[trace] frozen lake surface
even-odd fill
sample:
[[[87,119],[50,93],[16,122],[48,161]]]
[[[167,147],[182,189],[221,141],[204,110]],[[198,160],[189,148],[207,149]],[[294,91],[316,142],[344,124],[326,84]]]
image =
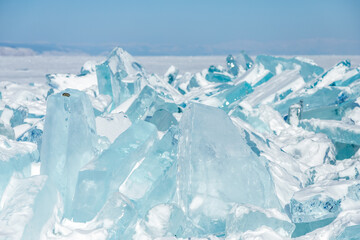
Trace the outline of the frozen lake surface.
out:
[[[19,83],[42,82],[46,82],[45,75],[51,73],[71,73],[75,74],[79,73],[81,68],[86,61],[102,62],[106,56],[88,56],[84,55],[78,56],[45,56],[39,55],[37,56],[0,56],[0,81],[10,81]],[[225,63],[226,56],[136,56],[135,59],[142,64],[148,73],[155,73],[162,76],[172,64],[179,69],[181,73],[189,72],[194,73],[199,71],[212,65],[220,65],[225,66],[226,62]],[[360,65],[360,56],[353,55],[349,56],[343,55],[315,55],[311,56],[300,56],[302,57],[311,59],[317,64],[326,70],[342,60],[349,59],[354,67]],[[287,58],[292,56],[282,56]]]

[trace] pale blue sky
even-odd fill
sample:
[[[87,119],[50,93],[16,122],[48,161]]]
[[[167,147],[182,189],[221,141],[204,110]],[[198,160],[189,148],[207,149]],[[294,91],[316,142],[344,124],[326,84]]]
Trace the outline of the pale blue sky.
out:
[[[114,46],[119,45],[135,55],[201,55],[234,53],[242,49],[254,54],[264,53],[271,54],[360,54],[360,1],[352,0],[266,0],[240,1],[232,0],[214,1],[210,0],[156,1],[143,0],[133,1],[124,1],[106,0],[100,1],[60,0],[0,0],[0,42],[16,46],[34,46],[41,50],[58,49],[77,49],[93,53],[108,51]]]

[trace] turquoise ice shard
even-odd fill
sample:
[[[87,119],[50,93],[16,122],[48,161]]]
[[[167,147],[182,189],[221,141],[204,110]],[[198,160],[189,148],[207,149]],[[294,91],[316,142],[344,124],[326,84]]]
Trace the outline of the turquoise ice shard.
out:
[[[336,240],[355,240],[360,239],[360,225],[352,225],[354,226],[349,226],[345,228],[343,232],[338,236],[337,235]]]
[[[274,191],[273,183],[265,162],[254,153],[226,113],[219,109],[198,104],[191,104],[184,112],[180,124],[180,132],[178,166],[178,194],[180,205],[186,214],[200,227],[208,234],[220,234],[225,232],[225,219],[233,203],[251,204],[263,208],[281,208]]]
[[[96,217],[95,221],[103,222],[105,226],[104,227],[108,233],[107,237],[106,239],[110,240],[127,239],[123,237],[126,235],[128,227],[134,224],[136,219],[137,214],[135,209],[132,203],[124,196],[118,192],[114,192],[109,198],[102,209],[99,212]]]
[[[295,228],[294,224],[290,220],[286,214],[276,210],[277,209],[263,209],[255,206],[249,205],[244,205],[236,204],[231,211],[226,221],[226,232],[227,236],[238,233],[245,232],[249,230],[255,230],[263,226],[267,226],[271,228],[275,231],[288,237],[290,237]]]
[[[141,215],[145,214],[150,208],[157,204],[170,201],[175,193],[176,185],[176,178],[174,170],[176,161],[176,156],[178,144],[177,140],[178,134],[177,128],[173,127],[163,136],[163,138],[155,144],[138,167],[134,169],[122,184],[119,189],[120,192],[133,201],[136,207]]]
[[[169,85],[170,84],[174,84],[179,72],[179,71],[176,67],[172,65],[172,67],[171,65],[165,74],[165,76],[168,80]]]
[[[243,51],[239,54],[234,56],[232,55],[228,55],[226,59],[228,71],[233,75],[236,76],[238,76],[240,72],[244,72],[251,68],[252,67],[254,63],[252,59]]]
[[[60,193],[64,203],[64,214],[68,215],[71,208],[72,201],[74,197],[75,189],[79,170],[94,157],[96,141],[97,140],[94,113],[89,99],[85,93],[77,90],[68,89],[52,96],[48,98],[41,152],[40,158],[41,162],[41,173],[49,176],[49,180]]]
[[[297,126],[298,126],[301,119],[301,118],[303,103],[301,100],[298,104],[294,104],[289,107],[289,111],[287,119],[287,121],[290,125]]]
[[[127,110],[126,113],[130,120],[133,122],[137,120],[146,120],[147,117],[152,117],[156,110],[162,109],[166,110],[170,113],[174,113],[178,112],[178,106],[170,100],[156,92],[153,88],[149,86],[145,86],[142,90],[138,97]],[[173,119],[169,119],[170,121]]]
[[[289,213],[292,220],[296,225],[296,228],[293,234],[293,237],[298,237],[316,229],[327,225],[333,221],[339,214],[342,210],[342,204],[346,198],[345,196],[347,192],[348,187],[353,183],[345,180],[328,180],[306,187],[295,193],[290,201],[289,209]]]
[[[39,155],[35,144],[31,143],[23,142],[19,142],[8,139],[5,137],[0,135],[0,199],[11,177],[14,173],[25,177],[30,176],[31,172],[31,163],[38,161]]]
[[[256,106],[260,104],[265,104],[280,101],[286,98],[291,94],[296,92],[302,89],[306,84],[303,78],[300,73],[301,67],[295,64],[294,69],[289,70],[285,70],[271,78],[259,86],[255,87],[254,92],[250,94],[245,100],[252,106]]]
[[[141,65],[134,60],[132,56],[121,48],[115,48],[108,57],[106,61],[99,65],[96,65],[96,72],[98,84],[99,92],[100,94],[109,95],[113,98],[114,108],[129,98],[133,95],[139,93],[141,88],[141,82],[144,77],[144,71]]]
[[[242,82],[237,85],[230,88],[229,89],[222,92],[213,96],[214,98],[218,99],[220,108],[226,111],[231,110],[233,107],[238,105],[238,103],[242,101],[246,96],[254,91],[252,87],[246,82]]]
[[[155,111],[149,122],[153,123],[158,129],[160,131],[165,131],[171,127],[169,126],[176,125],[177,125],[177,121],[173,115],[168,111],[164,109],[160,109],[156,111]]]
[[[29,112],[28,108],[24,106],[14,104],[14,106],[5,105],[5,109],[3,111],[1,115],[1,120],[3,120],[5,124],[8,124],[12,126],[10,127],[14,127],[24,123],[24,119],[28,116],[28,112]]]
[[[359,79],[360,79],[360,68],[354,68],[356,69],[351,68],[351,64],[349,60],[345,60],[340,62],[319,77],[311,86],[311,87],[315,87],[320,88],[327,86],[347,86]]]
[[[321,199],[320,196],[316,196],[304,201],[299,201],[295,199],[291,199],[290,204],[290,210],[291,218],[294,223],[300,223],[313,222],[325,219],[336,217],[340,213],[341,209],[340,204],[341,206],[341,200],[335,200],[329,197]]]
[[[42,138],[43,132],[44,122],[44,118],[33,124],[33,126],[21,135],[15,140],[19,141],[23,141],[36,143],[39,151],[40,153],[41,147]]]
[[[233,56],[231,54],[229,55],[228,55],[226,59],[228,71],[233,75],[236,76],[239,74],[239,67]]]
[[[360,126],[333,120],[308,119],[300,121],[300,126],[307,130],[316,132],[317,133],[323,133],[327,135],[332,141],[348,144],[360,145]]]
[[[209,67],[208,72],[205,77],[206,80],[210,82],[220,82],[218,83],[230,82],[233,76],[223,70],[216,67],[212,65],[212,66]]]
[[[96,159],[85,166],[79,173],[73,205],[72,217],[76,221],[84,222],[92,219],[103,206],[108,198],[115,192],[117,192],[119,188],[136,164],[140,164],[145,155],[157,140],[157,131],[155,126],[150,123],[142,121],[137,121],[117,138],[111,146],[106,150]]]
[[[286,115],[290,106],[299,102],[303,100],[303,107],[302,118],[308,119],[313,118],[329,119],[340,120],[344,114],[346,109],[350,108],[354,108],[358,104],[354,103],[357,95],[353,96],[351,92],[346,89],[337,87],[325,87],[327,88],[315,89],[308,89],[296,95],[283,100],[275,104],[275,110],[279,111],[281,115]]]
[[[40,239],[40,234],[48,219],[53,215],[54,209],[57,199],[57,195],[50,192],[54,190],[49,187],[47,183],[47,176],[42,175],[19,179],[14,176],[9,183],[2,201],[3,205],[0,211],[0,235],[2,239],[20,239],[25,240]]]
[[[318,76],[324,72],[323,68],[320,67],[313,63],[308,62],[298,58],[292,58],[288,59],[280,57],[276,57],[263,55],[260,55],[256,57],[255,63],[259,65],[261,64],[262,65],[274,75],[276,75],[280,73],[285,70],[292,70],[296,68],[296,66],[300,66],[300,74],[305,81],[305,82],[309,82],[313,80]]]

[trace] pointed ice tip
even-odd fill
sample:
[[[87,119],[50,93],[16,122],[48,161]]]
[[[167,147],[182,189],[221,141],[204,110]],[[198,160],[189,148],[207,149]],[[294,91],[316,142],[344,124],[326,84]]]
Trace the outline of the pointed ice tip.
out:
[[[345,59],[347,60],[344,60],[338,63],[336,66],[338,66],[342,65],[350,68],[351,67],[351,63],[349,59]]]

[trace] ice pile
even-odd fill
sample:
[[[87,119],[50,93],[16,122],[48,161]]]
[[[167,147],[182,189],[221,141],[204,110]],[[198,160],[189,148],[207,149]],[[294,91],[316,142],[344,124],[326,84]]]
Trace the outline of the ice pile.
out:
[[[349,61],[344,61],[326,71],[308,59],[258,56],[254,60],[244,52],[227,56],[225,66],[212,66],[196,74],[184,73],[172,65],[163,76],[150,74],[125,51],[116,47],[104,62],[96,64],[87,63],[78,74],[47,74],[47,85],[38,84],[20,85],[8,82],[0,82],[0,239],[291,239],[359,239],[360,221],[360,69],[352,67]]]

